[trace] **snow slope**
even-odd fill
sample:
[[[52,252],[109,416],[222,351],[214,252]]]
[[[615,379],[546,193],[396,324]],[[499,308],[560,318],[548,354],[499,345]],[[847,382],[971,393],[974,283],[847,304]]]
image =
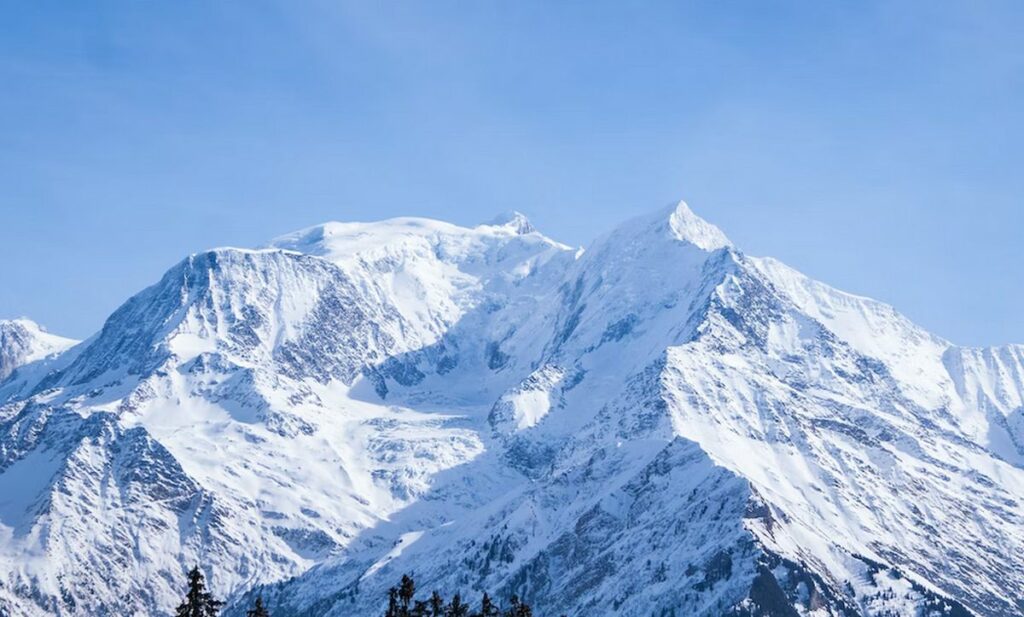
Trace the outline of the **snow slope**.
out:
[[[1024,609],[1024,504],[1024,348],[964,349],[925,332],[884,304],[831,289],[773,260],[745,256],[716,228],[680,203],[625,223],[580,252],[546,238],[517,212],[472,229],[413,217],[373,223],[329,223],[280,237],[261,250],[219,249],[189,257],[117,310],[92,339],[56,357],[27,365],[0,383],[0,605],[18,615],[157,615],[174,607],[186,568],[201,562],[233,616],[253,593],[263,594],[275,615],[377,615],[387,588],[411,571],[423,589],[524,596],[540,614],[693,615],[1015,615]]]

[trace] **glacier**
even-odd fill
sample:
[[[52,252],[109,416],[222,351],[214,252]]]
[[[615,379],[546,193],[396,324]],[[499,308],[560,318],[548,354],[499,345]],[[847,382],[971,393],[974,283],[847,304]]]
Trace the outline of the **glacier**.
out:
[[[1024,613],[1024,345],[966,349],[927,332],[885,304],[836,290],[774,260],[746,255],[719,229],[679,203],[626,222],[582,250],[548,239],[517,211],[472,228],[412,217],[369,223],[327,223],[279,237],[258,248],[220,248],[189,256],[117,309],[98,332],[82,343],[52,336],[25,320],[0,323],[0,615],[165,615],[180,601],[185,570],[198,562],[233,617],[258,593],[276,616],[375,615],[401,574],[413,573],[421,590],[524,597],[540,615],[1009,616]]]

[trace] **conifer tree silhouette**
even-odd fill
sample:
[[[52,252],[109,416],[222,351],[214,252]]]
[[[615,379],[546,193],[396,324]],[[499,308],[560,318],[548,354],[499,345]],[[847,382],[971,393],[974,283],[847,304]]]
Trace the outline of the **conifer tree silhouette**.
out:
[[[469,605],[462,602],[460,595],[457,592],[453,597],[446,611],[446,617],[466,617],[469,612]]]
[[[217,600],[206,590],[204,577],[197,564],[188,572],[188,590],[185,598],[176,610],[175,617],[216,617],[223,602]]]
[[[444,600],[440,594],[435,590],[432,594],[429,601],[430,609],[430,617],[444,617],[445,609]]]
[[[398,591],[399,607],[399,614],[403,617],[409,615],[409,611],[410,605],[415,594],[415,584],[413,578],[408,575],[403,575]]]
[[[263,601],[261,596],[258,596],[255,601],[253,607],[246,612],[247,617],[270,617],[270,614],[264,606]]]
[[[392,586],[388,592],[388,607],[384,617],[399,617],[398,598],[398,588]]]
[[[480,611],[472,610],[470,604],[464,603],[460,594],[456,593],[446,605],[444,597],[435,589],[427,601],[414,599],[416,588],[414,578],[408,574],[403,576],[399,585],[388,590],[388,603],[384,617],[533,617],[532,608],[515,595],[510,598],[510,607],[503,612],[493,601],[487,591],[483,593]],[[250,612],[250,617],[263,617],[262,615],[254,616]]]
[[[501,613],[500,609],[494,604],[487,592],[484,591],[481,606],[480,617],[500,617]]]

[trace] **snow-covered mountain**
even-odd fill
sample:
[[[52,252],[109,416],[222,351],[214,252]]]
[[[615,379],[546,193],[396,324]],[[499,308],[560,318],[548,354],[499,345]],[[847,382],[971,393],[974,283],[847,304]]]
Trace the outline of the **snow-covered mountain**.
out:
[[[54,335],[48,332],[36,323],[28,319],[0,319],[0,381],[4,380],[18,367],[66,350],[79,342],[78,341]]]
[[[746,256],[720,231],[680,204],[625,223],[582,252],[551,241],[516,212],[472,229],[421,219],[326,224],[284,236],[257,250],[219,249],[189,257],[119,308],[93,338],[54,357],[27,356],[0,387],[0,615],[166,615],[180,597],[184,570],[198,561],[237,615],[250,595],[260,592],[276,615],[377,615],[388,586],[410,571],[423,589],[524,596],[540,615],[1017,615],[1024,605],[1024,347],[963,349],[921,330],[885,304],[839,292],[769,259]]]

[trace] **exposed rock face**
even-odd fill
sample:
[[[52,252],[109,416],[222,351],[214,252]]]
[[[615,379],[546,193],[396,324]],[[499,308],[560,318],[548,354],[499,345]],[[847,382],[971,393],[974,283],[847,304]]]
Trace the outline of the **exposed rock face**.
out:
[[[257,591],[277,616],[379,614],[386,589],[409,571],[423,589],[524,596],[540,615],[1015,615],[1024,609],[1024,422],[1024,351],[1019,347],[963,350],[918,328],[886,305],[833,290],[771,260],[745,256],[716,228],[682,205],[625,223],[582,254],[543,237],[517,212],[472,230],[415,218],[365,224],[332,223],[290,234],[259,250],[221,249],[190,257],[123,305],[90,341],[56,356],[25,362],[0,385],[0,605],[20,615],[143,615],[167,613],[178,601],[184,570],[199,561],[234,616]]]

